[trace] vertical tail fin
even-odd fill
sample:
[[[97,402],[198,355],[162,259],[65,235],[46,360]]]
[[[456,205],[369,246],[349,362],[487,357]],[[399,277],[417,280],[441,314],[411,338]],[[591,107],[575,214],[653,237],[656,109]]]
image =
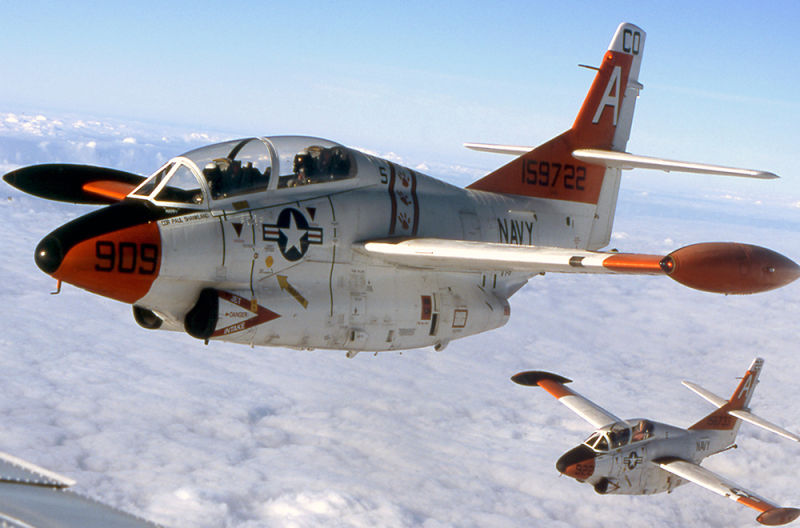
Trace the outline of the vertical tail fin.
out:
[[[747,410],[759,377],[764,361],[762,358],[756,358],[742,378],[738,386],[729,400],[723,405],[690,427],[689,430],[735,430],[739,424],[739,419],[729,413],[730,411]]]
[[[755,358],[748,370],[745,374],[736,390],[729,400],[730,410],[736,410],[747,409],[758,380],[764,361],[762,358]]]
[[[587,237],[587,246],[594,249],[607,245],[611,230],[618,191],[620,170],[583,162],[571,156],[574,150],[592,148],[623,151],[629,137],[636,98],[641,87],[638,80],[645,38],[645,32],[633,24],[623,23],[617,29],[572,127],[567,131],[532,150],[470,185],[469,189],[583,203],[596,205],[595,223]]]
[[[596,76],[572,127],[576,148],[597,148],[623,151],[629,138],[635,104],[641,86],[638,80],[644,46],[645,32],[632,24],[623,23],[618,28],[611,42]]]

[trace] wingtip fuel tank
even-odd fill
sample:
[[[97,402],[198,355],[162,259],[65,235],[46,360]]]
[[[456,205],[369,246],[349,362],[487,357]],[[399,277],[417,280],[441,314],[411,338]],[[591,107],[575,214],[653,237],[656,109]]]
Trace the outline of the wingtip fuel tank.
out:
[[[800,266],[790,259],[772,250],[758,246],[740,243],[727,242],[696,243],[679,249],[669,254],[660,262],[660,266],[669,277],[686,286],[703,291],[726,294],[749,294],[767,291],[787,285],[800,277]]]
[[[760,515],[757,519],[758,522],[764,525],[775,526],[786,524],[791,522],[800,517],[800,509],[784,507],[782,508],[774,508],[766,511]]]

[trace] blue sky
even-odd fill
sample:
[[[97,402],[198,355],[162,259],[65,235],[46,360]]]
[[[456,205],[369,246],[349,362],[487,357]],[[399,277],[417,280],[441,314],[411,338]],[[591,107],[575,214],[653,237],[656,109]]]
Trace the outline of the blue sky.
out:
[[[386,4],[367,2],[305,2],[298,4],[259,2],[152,2],[108,3],[80,2],[4,2],[3,82],[0,88],[0,110],[41,112],[51,110],[178,124],[225,132],[233,136],[294,133],[317,135],[383,152],[393,151],[419,161],[461,162],[489,168],[503,162],[497,156],[465,152],[462,141],[537,144],[570,126],[592,77],[577,63],[597,64],[617,25],[624,20],[638,24],[649,33],[640,80],[646,85],[638,104],[630,152],[767,169],[785,176],[780,189],[800,190],[794,163],[800,103],[798,98],[800,38],[796,30],[800,9],[796,2],[772,2],[759,6],[751,2],[682,2],[663,4],[636,2],[503,2],[414,2]]]

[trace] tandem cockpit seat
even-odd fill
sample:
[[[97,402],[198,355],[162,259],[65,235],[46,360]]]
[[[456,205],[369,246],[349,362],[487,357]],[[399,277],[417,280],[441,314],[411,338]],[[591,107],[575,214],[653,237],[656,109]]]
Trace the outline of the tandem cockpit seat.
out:
[[[266,167],[263,172],[254,167],[252,163],[248,161],[243,164],[240,160],[224,158],[220,158],[207,163],[202,172],[208,183],[213,200],[266,189],[270,179],[270,167]]]
[[[278,187],[294,187],[304,185],[329,182],[353,177],[352,170],[353,164],[346,148],[340,146],[326,147],[312,145],[295,154],[293,161],[293,174],[281,177]]]
[[[218,212],[248,208],[266,193],[287,188],[355,179],[358,165],[353,153],[345,147],[323,139],[300,136],[277,136],[273,137],[253,137],[222,142],[198,148],[171,159],[130,193],[132,197],[150,200],[159,205],[189,209],[205,209]]]

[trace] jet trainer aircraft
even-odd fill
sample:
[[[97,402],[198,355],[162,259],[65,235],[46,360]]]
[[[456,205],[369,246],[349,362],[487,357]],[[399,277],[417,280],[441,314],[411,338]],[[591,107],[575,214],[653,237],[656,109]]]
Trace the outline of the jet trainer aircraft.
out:
[[[599,494],[627,494],[638,495],[668,492],[688,481],[761,512],[757,520],[764,525],[779,525],[794,521],[800,514],[800,509],[780,507],[728,481],[699,465],[704,458],[737,446],[733,443],[743,420],[800,443],[800,437],[753,414],[748,407],[763,364],[763,359],[756,357],[730,399],[726,400],[688,381],[682,383],[718,408],[686,430],[646,419],[622,420],[565,386],[570,380],[556,374],[539,371],[529,371],[516,374],[511,379],[520,385],[541,387],[582,418],[598,428],[585,442],[565,453],[555,464],[559,472],[592,485]]]
[[[173,158],[148,178],[107,168],[62,164],[32,166],[7,173],[3,180],[24,191],[48,199],[109,206],[80,217],[48,234],[35,249],[35,262],[47,274],[92,292],[132,304],[135,320],[145,328],[184,331],[201,340],[225,340],[248,344],[366,351],[380,351],[432,346],[441,350],[450,340],[501,327],[511,315],[508,299],[532,277],[549,272],[665,275],[693,288],[727,294],[747,294],[780,287],[800,277],[800,266],[767,248],[735,243],[706,243],[687,246],[665,256],[598,251],[609,243],[622,169],[643,168],[759,178],[778,177],[767,172],[639,156],[624,152],[631,128],[646,32],[627,22],[617,28],[572,128],[537,148],[468,143],[469,148],[518,155],[514,160],[463,189],[325,139],[286,136],[247,138],[203,147]]]

